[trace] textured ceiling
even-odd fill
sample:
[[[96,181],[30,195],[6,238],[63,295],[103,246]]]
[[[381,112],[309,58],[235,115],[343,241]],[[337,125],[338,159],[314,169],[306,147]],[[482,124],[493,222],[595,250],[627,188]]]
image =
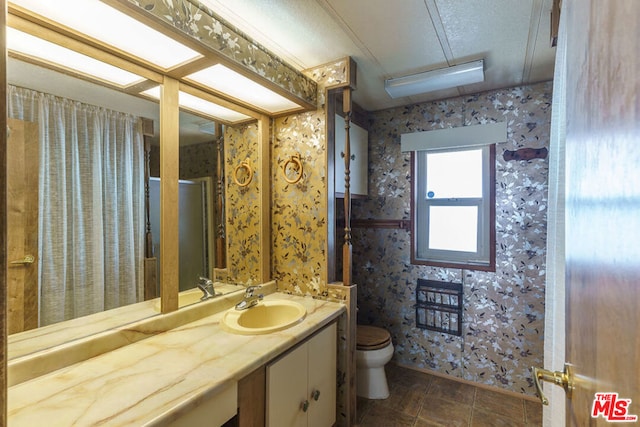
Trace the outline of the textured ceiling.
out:
[[[367,110],[377,110],[417,102],[453,97],[460,95],[552,79],[555,49],[550,47],[550,15],[552,0],[351,0],[201,0],[225,19],[299,70],[311,68],[345,56],[352,56],[358,64],[358,86],[353,99]],[[384,79],[450,66],[482,58],[485,60],[485,82],[407,98],[391,99],[384,90]]]

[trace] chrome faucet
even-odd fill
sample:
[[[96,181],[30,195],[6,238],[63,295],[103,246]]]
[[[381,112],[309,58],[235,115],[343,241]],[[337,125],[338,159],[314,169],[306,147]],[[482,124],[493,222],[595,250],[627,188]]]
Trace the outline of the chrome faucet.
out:
[[[263,299],[263,294],[256,295],[254,292],[262,287],[258,285],[259,286],[249,286],[246,288],[243,300],[235,306],[236,310],[243,310],[248,309],[258,304],[259,301]]]
[[[204,277],[199,277],[197,287],[203,292],[203,296],[201,297],[201,301],[203,301],[215,297],[215,291],[213,282],[211,279]]]

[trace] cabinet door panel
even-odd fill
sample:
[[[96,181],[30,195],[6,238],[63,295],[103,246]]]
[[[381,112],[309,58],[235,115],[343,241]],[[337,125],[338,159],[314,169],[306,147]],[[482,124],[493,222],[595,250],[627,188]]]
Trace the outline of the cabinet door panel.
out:
[[[308,426],[316,427],[324,427],[331,426],[335,423],[336,417],[336,361],[337,353],[336,330],[335,322],[309,341],[309,376],[308,389],[310,405],[309,412]],[[319,396],[317,401],[312,397],[316,391],[319,391]]]
[[[267,367],[267,426],[273,427],[292,426],[307,426],[307,413],[300,408],[307,394],[307,370],[308,362],[307,345],[304,344]]]

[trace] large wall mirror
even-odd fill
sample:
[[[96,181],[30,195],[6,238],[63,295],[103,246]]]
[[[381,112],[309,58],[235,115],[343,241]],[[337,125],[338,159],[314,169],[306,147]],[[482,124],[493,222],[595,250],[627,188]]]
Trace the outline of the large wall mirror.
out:
[[[53,65],[52,59],[43,60],[22,49],[21,33],[52,42],[96,55],[95,44],[86,48],[74,37],[62,43],[58,32],[35,25],[28,14],[9,4],[7,88],[9,152],[7,169],[9,174],[8,221],[17,243],[9,243],[8,298],[9,360],[21,356],[159,313],[160,303],[141,311],[132,304],[159,297],[168,288],[161,283],[159,271],[167,265],[162,261],[159,193],[162,165],[179,163],[180,221],[180,264],[188,268],[178,273],[180,286],[170,288],[171,293],[193,289],[202,275],[216,281],[218,293],[239,291],[247,285],[269,280],[268,251],[262,250],[267,240],[262,207],[269,177],[264,150],[268,143],[268,117],[184,82],[179,83],[179,159],[163,158],[160,91],[164,73],[106,54],[100,56],[126,73],[139,72],[133,83],[117,85],[85,76],[73,65]],[[102,310],[110,311],[100,318]]]

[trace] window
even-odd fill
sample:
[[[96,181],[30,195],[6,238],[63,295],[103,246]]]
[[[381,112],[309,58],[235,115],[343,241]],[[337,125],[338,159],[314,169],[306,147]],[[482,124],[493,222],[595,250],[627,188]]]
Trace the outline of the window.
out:
[[[453,148],[412,152],[412,159],[414,182],[412,188],[412,263],[448,267],[495,271],[495,144],[463,148]]]

